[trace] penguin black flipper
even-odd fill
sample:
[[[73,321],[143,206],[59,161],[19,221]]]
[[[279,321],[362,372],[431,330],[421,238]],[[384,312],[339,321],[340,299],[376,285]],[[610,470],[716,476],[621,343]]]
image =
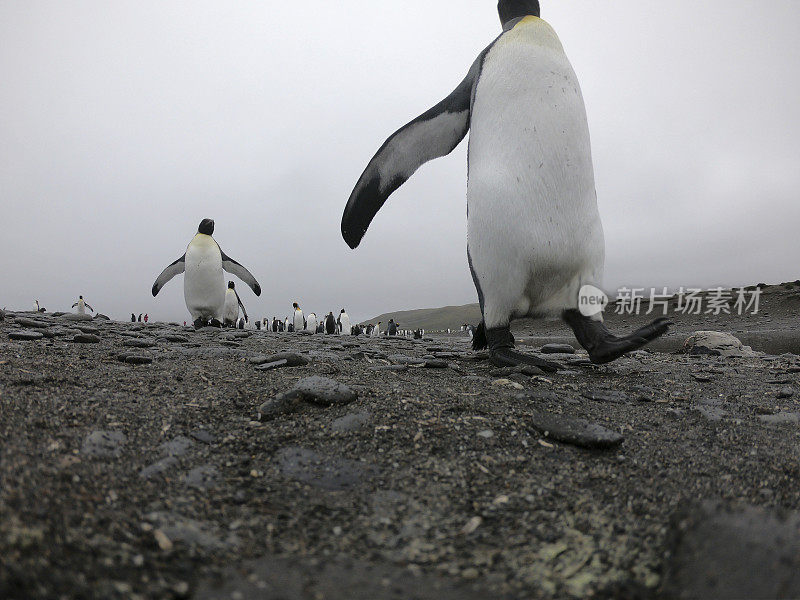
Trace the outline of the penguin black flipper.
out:
[[[154,283],[152,289],[152,295],[155,297],[168,281],[177,275],[184,273],[185,269],[185,260],[186,256],[185,254],[165,268]]]
[[[255,278],[246,268],[236,261],[225,254],[220,248],[223,269],[228,272],[236,276],[248,285],[257,296],[261,296],[261,287]]]
[[[470,126],[471,105],[474,87],[479,77],[484,59],[494,42],[476,58],[465,78],[448,97],[397,131],[387,139],[369,163],[352,192],[344,211],[341,226],[342,237],[353,250],[359,245],[372,220],[391,194],[413,175],[420,166],[429,161],[449,154],[467,134]]]
[[[238,304],[242,311],[246,323],[249,323],[249,319],[245,308],[238,294],[234,288],[234,294],[235,292],[237,298]]]
[[[73,308],[74,308],[79,305],[78,304],[77,302],[73,304],[72,307]]]

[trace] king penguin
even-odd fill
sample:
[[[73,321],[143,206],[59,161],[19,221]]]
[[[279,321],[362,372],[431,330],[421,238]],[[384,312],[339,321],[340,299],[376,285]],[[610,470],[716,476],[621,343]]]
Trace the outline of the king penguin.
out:
[[[293,331],[298,332],[305,330],[305,320],[304,315],[302,310],[296,301],[293,305],[293,318],[292,322],[293,326]]]
[[[315,334],[317,330],[317,318],[316,314],[312,312],[313,313],[309,313],[306,319],[306,325],[305,330]]]
[[[604,325],[601,312],[588,317],[579,311],[579,297],[583,286],[601,287],[604,264],[604,237],[597,204],[587,116],[577,77],[553,28],[541,18],[538,0],[500,0],[497,8],[504,31],[479,54],[465,78],[447,98],[391,135],[367,166],[348,200],[341,223],[342,236],[352,249],[359,245],[370,223],[387,199],[424,163],[450,153],[471,130],[468,151],[467,226],[467,257],[483,316],[472,343],[475,349],[488,347],[491,361],[498,366],[529,364],[552,371],[559,365],[515,351],[509,323],[516,318],[561,315],[595,364],[610,362],[664,334],[671,323],[661,318],[625,337],[614,336]]]
[[[198,228],[198,232],[190,242],[184,255],[171,264],[159,275],[152,288],[152,296],[156,296],[166,283],[178,274],[185,273],[184,282],[184,296],[187,308],[194,319],[194,328],[200,328],[210,323],[219,327],[226,296],[223,269],[238,277],[248,285],[258,297],[261,293],[261,287],[252,274],[242,265],[225,254],[212,236],[214,231],[214,221],[210,219],[203,219]]]
[[[241,309],[245,322],[250,322],[245,308],[235,288],[235,282],[230,281],[226,292],[223,311],[223,325],[227,327],[236,327],[239,317],[239,309]]]

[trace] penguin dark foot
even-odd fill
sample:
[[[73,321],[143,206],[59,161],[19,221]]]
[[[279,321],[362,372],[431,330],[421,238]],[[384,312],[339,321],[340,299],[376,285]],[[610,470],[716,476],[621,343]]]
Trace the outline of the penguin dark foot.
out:
[[[477,351],[485,349],[488,347],[488,341],[486,335],[486,331],[485,322],[482,320],[473,333],[472,346],[473,350]]]
[[[222,327],[222,323],[218,320],[217,319],[213,319],[207,324],[212,327],[220,328]]]
[[[520,353],[514,350],[514,339],[508,326],[491,329],[486,329],[482,322],[490,355],[490,361],[496,366],[501,367],[530,365],[548,372],[554,372],[563,368],[559,364],[533,356]]]
[[[562,318],[572,329],[579,343],[588,351],[591,362],[595,364],[603,364],[611,362],[632,351],[639,349],[667,332],[672,322],[666,318],[660,318],[628,335],[623,337],[616,336],[608,330],[602,322],[583,316],[578,310],[569,310],[562,313]]]
[[[198,330],[204,327],[205,327],[206,323],[205,322],[202,318],[198,318],[193,323],[195,330]]]

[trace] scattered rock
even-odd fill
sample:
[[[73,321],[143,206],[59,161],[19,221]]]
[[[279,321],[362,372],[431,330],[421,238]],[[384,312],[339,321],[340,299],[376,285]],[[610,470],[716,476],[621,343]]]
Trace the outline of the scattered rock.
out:
[[[93,344],[100,343],[101,339],[97,335],[89,334],[76,334],[72,339],[73,343],[86,344]]]
[[[544,354],[575,354],[576,351],[574,347],[569,344],[547,344],[541,347],[540,352]]]
[[[145,519],[159,528],[154,531],[159,545],[163,550],[168,551],[172,548],[173,543],[182,543],[191,548],[202,549],[208,551],[217,551],[238,546],[240,542],[236,534],[229,534],[223,539],[223,532],[215,525],[186,518],[178,514],[163,512],[155,512],[147,514]]]
[[[187,486],[202,491],[206,491],[215,487],[219,484],[221,478],[218,470],[213,465],[204,465],[193,469],[188,472],[184,478],[184,481]]]
[[[725,410],[717,406],[697,406],[694,410],[709,421],[716,422],[721,421],[723,417],[728,414]]]
[[[355,431],[363,427],[370,420],[370,414],[365,412],[359,413],[350,413],[333,421],[331,427],[332,431],[343,432]]]
[[[90,321],[94,318],[89,314],[85,314],[69,313],[67,314],[63,314],[63,319],[69,321],[77,322],[84,321]],[[54,316],[62,316],[55,313],[54,313]]]
[[[81,449],[81,453],[88,456],[98,458],[119,456],[122,450],[122,446],[126,443],[127,439],[123,433],[118,431],[108,431],[98,430],[90,434],[85,440]]]
[[[394,354],[387,357],[393,363],[404,365],[424,365],[426,361],[424,359],[412,357],[400,354]]]
[[[16,331],[9,333],[9,339],[16,341],[33,341],[41,339],[44,337],[43,333],[35,331],[30,331],[22,330],[20,331]]]
[[[299,447],[288,447],[279,451],[276,456],[277,463],[283,475],[291,478],[328,491],[340,491],[354,488],[362,483],[365,478],[377,476],[378,468],[368,463],[341,458],[325,456],[311,450]]]
[[[311,361],[306,357],[297,353],[281,353],[268,356],[258,356],[250,359],[250,363],[256,365],[263,365],[276,363],[282,361],[286,361],[285,366],[290,367],[298,367],[308,365]]]
[[[686,505],[672,520],[672,537],[664,584],[668,598],[800,598],[800,514],[793,512],[779,512],[752,506],[735,507],[718,502],[706,501],[699,505]]]
[[[587,399],[598,402],[610,403],[625,404],[629,401],[627,394],[621,391],[615,390],[593,390],[582,393],[582,396]]]
[[[706,355],[726,357],[746,357],[757,356],[757,353],[753,352],[752,348],[743,345],[739,339],[730,334],[720,332],[708,331],[699,331],[692,334],[684,343],[684,351],[691,355]]]
[[[790,398],[794,396],[794,391],[792,387],[787,386],[782,388],[778,391],[777,396],[780,399],[786,399]]]
[[[99,313],[95,315],[95,319],[99,320],[110,321],[111,319],[107,315],[100,313]]]
[[[284,367],[290,366],[287,360],[283,359],[278,361],[266,363],[267,364],[262,364],[255,369],[261,371],[268,371]]]
[[[408,370],[408,367],[405,365],[379,365],[377,366],[373,366],[369,368],[370,371],[383,372],[403,372]]]
[[[770,415],[762,415],[758,417],[762,422],[773,425],[782,424],[793,424],[800,423],[800,413],[788,412],[780,412]]]
[[[140,477],[144,479],[150,479],[154,477],[159,476],[178,464],[178,460],[172,456],[169,456],[141,470]]]
[[[125,361],[127,364],[140,365],[151,364],[154,360],[152,356],[132,354],[125,356]]]
[[[190,432],[189,435],[192,438],[203,443],[208,444],[214,444],[217,440],[216,436],[204,429],[197,429]]]
[[[313,376],[304,379],[299,382],[290,390],[262,404],[259,410],[259,420],[269,420],[279,415],[293,412],[303,401],[324,406],[343,405],[356,401],[357,394],[347,386],[334,380],[317,376]]]
[[[175,343],[189,343],[189,338],[184,336],[171,334],[163,335],[163,339],[168,342]]]
[[[448,362],[444,360],[426,360],[423,367],[431,369],[444,369],[448,368]]]
[[[82,333],[89,334],[98,334],[100,330],[96,327],[88,325],[80,325],[80,324],[73,327]]]
[[[606,449],[618,447],[624,440],[624,436],[595,423],[582,419],[544,413],[534,413],[531,418],[532,425],[546,437],[557,441],[589,449]]]
[[[175,438],[162,444],[158,449],[166,456],[178,457],[183,456],[191,449],[194,444],[189,438],[182,436],[178,436]]]
[[[44,322],[24,317],[18,317],[14,319],[14,323],[26,328],[44,329],[49,327],[49,324]]]

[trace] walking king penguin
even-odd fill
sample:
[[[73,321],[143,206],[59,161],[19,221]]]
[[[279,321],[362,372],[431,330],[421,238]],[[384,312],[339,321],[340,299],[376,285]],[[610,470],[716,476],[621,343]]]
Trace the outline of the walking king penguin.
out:
[[[339,316],[337,319],[337,323],[340,335],[351,335],[351,322],[349,317],[344,308],[342,308]]]
[[[467,254],[483,317],[472,344],[477,350],[488,346],[492,362],[499,366],[531,364],[553,371],[558,365],[515,351],[510,328],[511,319],[560,314],[595,363],[607,363],[666,333],[670,322],[661,318],[625,337],[616,337],[604,326],[601,312],[579,311],[579,297],[601,285],[604,262],[604,238],[597,205],[587,117],[577,78],[554,30],[541,18],[538,0],[499,0],[498,8],[503,31],[476,59],[465,78],[447,98],[390,136],[368,165],[349,198],[342,220],[342,235],[351,248],[357,247],[374,217],[390,195],[424,163],[450,153],[471,129],[468,151]]]
[[[202,327],[210,323],[219,327],[226,296],[226,292],[223,269],[238,277],[248,285],[258,297],[261,293],[261,287],[254,277],[247,269],[224,253],[212,236],[214,229],[214,220],[205,218],[199,225],[198,232],[189,244],[185,254],[171,264],[159,275],[152,288],[154,298],[167,282],[177,275],[184,272],[184,295],[187,308],[193,317],[195,329]]]
[[[296,301],[293,305],[293,331],[297,332],[305,330],[305,320],[302,309]]]
[[[249,322],[248,316],[245,308],[238,294],[235,289],[235,282],[230,281],[226,292],[223,311],[223,325],[227,327],[235,327],[239,317],[239,309],[241,308],[245,322]]]
[[[82,294],[78,301],[72,305],[72,309],[77,307],[77,313],[82,315],[87,313],[86,312],[87,307],[91,312],[94,312],[94,309],[84,301]]]

